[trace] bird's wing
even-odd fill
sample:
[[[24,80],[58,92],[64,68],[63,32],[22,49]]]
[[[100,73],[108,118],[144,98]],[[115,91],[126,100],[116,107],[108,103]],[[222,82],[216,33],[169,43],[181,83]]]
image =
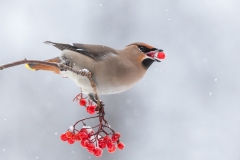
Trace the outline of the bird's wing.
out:
[[[74,51],[87,56],[97,61],[98,61],[102,60],[108,56],[112,55],[113,54],[117,55],[118,54],[116,50],[106,46],[98,45],[85,44],[73,43],[68,44],[60,43],[56,43],[48,41],[47,41],[43,43],[50,44],[61,50],[69,50]]]

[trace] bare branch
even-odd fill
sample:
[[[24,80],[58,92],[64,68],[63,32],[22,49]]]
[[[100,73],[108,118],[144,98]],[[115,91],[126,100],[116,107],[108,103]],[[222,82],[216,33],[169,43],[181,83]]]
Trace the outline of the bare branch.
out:
[[[93,89],[94,95],[95,93],[95,98],[97,101],[98,108],[102,108],[101,101],[99,99],[99,95],[98,97],[96,86],[92,78],[92,73],[84,70],[76,70],[71,67],[68,66],[64,64],[52,62],[41,61],[37,60],[27,60],[26,58],[23,60],[17,61],[10,63],[2,65],[0,65],[0,70],[1,70],[12,67],[20,65],[29,63],[34,64],[42,64],[56,67],[60,69],[61,70],[67,70],[77,74],[77,75],[86,76],[89,80]]]

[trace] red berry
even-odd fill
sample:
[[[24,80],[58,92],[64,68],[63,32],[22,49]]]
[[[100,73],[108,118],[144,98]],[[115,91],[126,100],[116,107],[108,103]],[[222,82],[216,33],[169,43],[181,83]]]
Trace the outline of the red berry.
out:
[[[165,53],[163,52],[158,52],[157,58],[158,57],[160,59],[164,59],[165,57]]]
[[[111,142],[111,138],[107,135],[106,135],[103,140],[107,143]]]
[[[60,137],[62,141],[67,141],[68,139],[66,136],[66,134],[62,134]]]
[[[100,157],[102,155],[103,151],[101,148],[95,148],[93,152],[93,153],[96,157]]]
[[[88,139],[82,139],[82,141],[80,143],[82,147],[87,147],[87,146],[89,143]]]
[[[117,132],[112,135],[112,140],[113,142],[117,142],[120,137],[120,133],[117,133]]]
[[[115,145],[111,142],[109,142],[108,144],[107,142],[107,147],[108,149],[112,149],[114,146]]]
[[[84,133],[88,134],[88,132],[86,128],[82,128],[79,132],[86,132]]]
[[[81,107],[82,106],[85,106],[87,103],[86,99],[80,99],[79,103]]]
[[[69,144],[73,144],[75,141],[71,139],[69,139],[67,140]]]
[[[106,142],[102,140],[100,140],[98,141],[99,145],[99,148],[103,149],[106,148]]]
[[[95,112],[95,110],[96,106],[90,105],[86,107],[87,112],[90,114],[94,114]]]
[[[88,138],[88,134],[85,132],[79,132],[78,135],[80,139],[84,139]]]
[[[72,138],[73,137],[73,133],[69,131],[68,130],[65,134],[67,138]]]
[[[108,150],[109,153],[114,153],[116,151],[116,147],[117,146],[113,145],[113,148],[109,149]]]
[[[121,142],[117,144],[118,149],[120,150],[124,149],[125,145]]]
[[[93,143],[89,143],[88,145],[87,143],[87,148],[90,153],[94,153],[95,145]]]
[[[115,132],[114,135],[115,137],[120,138],[121,135],[119,134],[121,133]]]
[[[118,138],[114,136],[112,136],[112,140],[113,142],[117,142],[118,140]]]
[[[73,136],[76,141],[80,141],[81,139],[79,136],[78,132],[77,134],[73,134],[75,135]]]
[[[73,135],[70,139],[72,139],[74,142],[76,140],[74,134]]]

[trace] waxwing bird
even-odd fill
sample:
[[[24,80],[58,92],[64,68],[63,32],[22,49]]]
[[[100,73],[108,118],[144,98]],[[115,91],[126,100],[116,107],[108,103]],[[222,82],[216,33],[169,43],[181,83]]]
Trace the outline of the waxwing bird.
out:
[[[151,46],[147,44],[140,42],[130,44],[126,46],[123,50],[119,50],[115,49],[105,46],[101,45],[83,44],[73,43],[67,44],[50,42],[49,40],[44,43],[50,44],[56,47],[62,51],[61,55],[51,59],[45,61],[49,62],[53,62],[62,63],[72,67],[77,70],[87,69],[93,74],[93,79],[96,84],[97,91],[99,95],[120,93],[130,88],[143,77],[147,70],[153,62],[159,62],[166,57],[162,49],[158,49]],[[90,94],[94,92],[87,77],[81,76],[74,73],[70,71],[62,71],[55,67],[41,64],[25,64],[27,68],[35,71],[40,70],[52,71],[65,77],[71,78],[82,90],[83,94]]]

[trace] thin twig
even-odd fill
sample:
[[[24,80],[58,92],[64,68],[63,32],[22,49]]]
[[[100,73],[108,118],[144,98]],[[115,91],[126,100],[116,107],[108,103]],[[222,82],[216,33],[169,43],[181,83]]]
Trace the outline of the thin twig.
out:
[[[93,116],[95,117],[90,117],[82,119],[76,122],[73,126],[74,127],[80,122],[82,121],[83,123],[84,120],[91,119],[99,117],[100,116]]]

